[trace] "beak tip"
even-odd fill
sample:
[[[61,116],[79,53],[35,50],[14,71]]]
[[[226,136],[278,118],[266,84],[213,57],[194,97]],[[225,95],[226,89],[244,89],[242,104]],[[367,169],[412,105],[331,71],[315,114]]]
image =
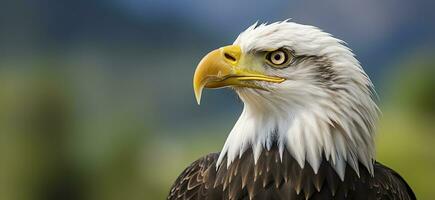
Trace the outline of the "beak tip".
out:
[[[201,97],[201,96],[194,95],[196,96],[196,98],[197,104],[200,105]]]
[[[195,87],[196,86],[198,85],[194,85],[194,91],[196,101],[198,105],[200,105],[202,93],[203,87],[201,84],[199,87]]]

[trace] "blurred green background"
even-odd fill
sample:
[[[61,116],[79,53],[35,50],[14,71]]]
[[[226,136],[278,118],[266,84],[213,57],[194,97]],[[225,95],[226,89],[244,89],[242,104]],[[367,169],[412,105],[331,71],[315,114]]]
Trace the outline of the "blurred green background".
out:
[[[230,90],[205,91],[201,107],[197,106],[193,96],[191,79],[196,65],[202,56],[212,49],[232,43],[237,34],[256,21],[269,22],[291,18],[296,22],[318,26],[348,43],[374,82],[380,97],[380,106],[383,111],[377,141],[378,160],[399,172],[409,183],[420,199],[435,199],[432,181],[435,177],[435,22],[434,1],[426,0],[407,1],[391,0],[344,1],[334,0],[243,1],[147,0],[78,0],[74,1],[56,0],[36,1],[32,0],[0,1],[0,200],[102,199],[115,200],[164,199],[172,182],[189,163],[206,153],[219,151],[242,108],[242,104]]]

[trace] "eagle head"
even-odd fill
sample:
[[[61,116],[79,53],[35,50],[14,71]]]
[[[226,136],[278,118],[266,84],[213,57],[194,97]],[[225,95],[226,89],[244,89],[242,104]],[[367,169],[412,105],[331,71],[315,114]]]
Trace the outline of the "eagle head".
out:
[[[350,49],[345,46],[344,42],[313,26],[303,25],[287,21],[269,24],[253,25],[239,35],[232,45],[219,48],[206,55],[200,62],[195,72],[193,82],[195,95],[199,105],[203,89],[229,87],[233,89],[244,103],[244,110],[228,137],[221,153],[218,164],[226,157],[229,165],[234,158],[242,155],[248,148],[252,148],[256,160],[264,149],[270,149],[273,144],[278,145],[282,153],[285,147],[302,168],[308,162],[316,173],[323,158],[330,162],[342,179],[347,163],[359,174],[358,163],[362,163],[369,171],[373,173],[375,123],[377,119],[378,109],[375,103],[373,85]]]

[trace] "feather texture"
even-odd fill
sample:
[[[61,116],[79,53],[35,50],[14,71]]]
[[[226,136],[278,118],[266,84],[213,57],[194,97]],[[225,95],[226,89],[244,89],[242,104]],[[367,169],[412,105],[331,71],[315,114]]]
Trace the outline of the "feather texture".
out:
[[[301,168],[295,159],[285,150],[281,162],[278,146],[274,144],[270,150],[263,150],[255,165],[252,149],[248,149],[241,158],[237,158],[226,168],[226,163],[216,170],[217,153],[208,155],[196,161],[184,170],[174,184],[168,197],[169,200],[198,200],[202,199],[255,200],[269,199],[304,200],[309,199],[313,200],[328,199],[395,199],[408,200],[415,199],[413,192],[402,178],[395,172],[378,163],[374,163],[374,176],[372,176],[367,169],[363,168],[358,176],[350,166],[346,168],[343,181],[325,158],[323,158],[317,173],[310,167]]]

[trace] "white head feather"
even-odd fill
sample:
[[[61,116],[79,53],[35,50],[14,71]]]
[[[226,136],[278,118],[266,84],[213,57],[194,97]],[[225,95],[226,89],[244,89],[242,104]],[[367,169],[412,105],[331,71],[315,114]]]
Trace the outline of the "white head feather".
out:
[[[373,99],[374,92],[372,83],[349,48],[345,46],[343,41],[337,39],[315,27],[284,21],[267,25],[263,24],[259,25],[255,24],[240,34],[234,43],[240,46],[244,54],[261,50],[284,48],[290,49],[296,55],[296,62],[284,69],[266,68],[266,74],[287,78],[287,80],[279,84],[272,84],[258,81],[267,91],[249,88],[234,88],[244,104],[243,112],[229,135],[221,152],[217,165],[218,167],[226,155],[228,166],[238,156],[240,157],[248,148],[252,148],[255,162],[264,149],[270,149],[273,142],[277,142],[281,155],[285,147],[297,161],[302,168],[307,161],[317,174],[323,155],[332,165],[341,179],[344,179],[345,168],[347,163],[359,174],[358,163],[362,163],[372,175],[375,148],[374,141],[375,126],[378,116],[378,109]]]

